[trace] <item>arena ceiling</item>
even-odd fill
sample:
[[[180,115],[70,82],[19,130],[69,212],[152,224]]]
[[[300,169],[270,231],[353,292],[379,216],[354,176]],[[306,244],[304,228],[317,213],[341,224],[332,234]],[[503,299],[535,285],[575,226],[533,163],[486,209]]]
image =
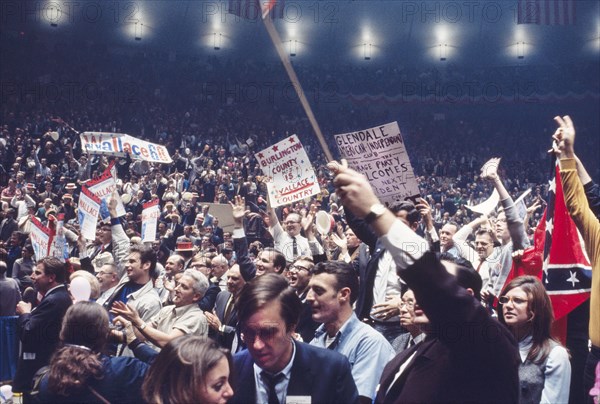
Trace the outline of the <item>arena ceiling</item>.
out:
[[[600,54],[600,2],[593,0],[489,0],[425,1],[391,0],[387,1],[347,0],[286,0],[275,24],[287,50],[296,54],[293,60],[303,63],[349,63],[377,65],[390,64],[414,65],[452,63],[458,66],[552,65],[569,63],[598,62]],[[229,1],[122,1],[52,0],[34,1],[2,0],[1,5],[1,35],[8,41],[19,36],[32,37],[42,41],[80,41],[103,44],[115,49],[165,52],[176,60],[179,55],[246,57],[276,61],[277,56],[260,18],[250,9],[251,19],[244,19],[229,13]],[[528,2],[540,4],[536,12],[526,11],[521,17],[537,23],[518,24],[518,9]]]

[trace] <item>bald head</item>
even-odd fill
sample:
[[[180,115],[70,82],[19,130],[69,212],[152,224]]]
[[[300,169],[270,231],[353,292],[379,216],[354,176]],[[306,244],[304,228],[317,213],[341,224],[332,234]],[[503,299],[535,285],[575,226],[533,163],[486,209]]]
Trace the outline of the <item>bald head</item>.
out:
[[[218,278],[221,278],[225,272],[229,269],[228,260],[222,255],[218,255],[212,259],[211,264],[213,275],[214,276]]]

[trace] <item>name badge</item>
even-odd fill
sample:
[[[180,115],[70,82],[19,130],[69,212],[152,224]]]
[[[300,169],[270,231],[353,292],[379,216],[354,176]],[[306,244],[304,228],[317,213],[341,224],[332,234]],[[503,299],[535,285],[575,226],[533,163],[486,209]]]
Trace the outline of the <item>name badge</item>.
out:
[[[311,396],[290,396],[288,395],[286,399],[286,404],[311,404]]]
[[[36,353],[32,353],[24,352],[23,355],[23,360],[35,360],[36,356]]]

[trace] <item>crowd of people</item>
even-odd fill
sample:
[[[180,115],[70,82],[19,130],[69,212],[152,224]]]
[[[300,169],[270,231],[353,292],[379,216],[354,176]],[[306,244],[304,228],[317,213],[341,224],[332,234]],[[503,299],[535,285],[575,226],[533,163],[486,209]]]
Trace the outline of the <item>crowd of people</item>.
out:
[[[450,68],[423,72],[401,67],[389,70],[296,66],[328,134],[357,130],[406,116],[400,123],[422,199],[383,207],[366,179],[341,163],[328,162],[293,96],[282,90],[286,81],[278,67],[267,63],[185,59],[175,65],[166,58],[139,64],[150,56],[135,54],[113,58],[105,48],[81,43],[79,56],[69,66],[61,62],[72,55],[67,46],[36,52],[47,56],[43,67],[28,59],[30,54],[14,45],[13,62],[1,64],[1,75],[15,79],[3,92],[0,144],[0,317],[16,316],[21,351],[11,383],[13,391],[42,402],[308,402],[450,402],[583,402],[599,396],[595,365],[600,355],[598,224],[600,201],[598,186],[597,138],[583,121],[578,127],[578,156],[574,154],[575,130],[569,118],[558,119],[559,128],[553,135],[547,112],[564,106],[528,105],[526,114],[514,113],[514,105],[484,106],[403,105],[403,115],[388,103],[365,105],[350,93],[399,94],[405,82],[432,84],[465,81],[467,76],[504,83],[536,81],[541,86],[536,95],[565,94],[558,76],[591,74],[587,68],[557,67],[552,72],[512,68],[457,72]],[[567,208],[582,236],[593,271],[588,319],[591,348],[586,362],[588,333],[585,329],[584,358],[552,336],[553,310],[540,276],[508,277],[531,247],[552,187],[547,184],[553,170],[544,162],[549,148],[559,157]],[[314,166],[321,193],[285,207],[271,208],[265,180],[254,154],[290,133],[298,134]],[[172,165],[83,153],[79,133],[85,131],[127,133],[168,147]],[[114,161],[118,183],[92,241],[82,237],[78,207],[82,185],[103,173]],[[30,235],[33,217],[65,239],[65,254],[59,258],[36,254]],[[155,199],[161,208],[154,242],[142,243],[142,208]],[[495,190],[500,199],[498,209],[480,216],[468,208],[486,201]],[[314,219],[323,211],[333,220],[329,230],[320,229]],[[264,99],[249,100],[248,88],[258,82]],[[82,65],[99,72],[94,82],[86,81]],[[584,113],[595,110],[583,100],[570,103]],[[576,93],[599,92],[577,83]],[[512,200],[531,188],[522,205]],[[126,215],[117,214],[118,199],[124,203]],[[498,121],[502,115],[515,117],[513,121]],[[326,138],[335,152],[333,137]]]
[[[387,207],[381,204],[366,179],[342,163],[330,162],[318,173],[323,191],[309,200],[273,209],[251,154],[206,144],[201,151],[187,153],[182,146],[173,152],[173,164],[160,166],[137,160],[117,159],[118,185],[107,205],[108,215],[98,223],[95,241],[81,237],[77,207],[81,185],[109,167],[108,156],[77,155],[77,134],[61,119],[51,119],[58,129],[29,137],[26,129],[5,127],[6,154],[12,157],[7,185],[1,191],[3,219],[0,224],[3,245],[1,266],[2,316],[17,315],[21,352],[11,388],[29,399],[42,401],[131,402],[284,402],[308,395],[315,402],[391,402],[422,401],[565,402],[592,398],[599,340],[593,276],[589,336],[593,345],[584,370],[572,368],[569,352],[552,334],[553,308],[539,276],[507,278],[530,245],[543,203],[544,187],[533,188],[529,206],[520,209],[511,198],[530,184],[508,183],[497,157],[476,168],[479,160],[465,158],[446,166],[426,158],[421,164],[434,174],[420,179],[424,198]],[[597,266],[599,192],[573,150],[575,131],[569,117],[559,118],[552,150],[560,159],[566,205],[582,235],[594,273]],[[65,257],[37,257],[28,235],[33,217],[53,230],[60,217],[67,248]],[[143,244],[141,238],[141,209],[146,200],[160,200],[160,217],[154,242]],[[500,210],[477,216],[464,207],[485,200],[493,189],[499,196]],[[314,218],[323,210],[333,219],[329,230],[316,225]],[[217,202],[231,206],[229,219],[216,214]],[[479,171],[479,176],[460,182],[462,171]],[[125,204],[126,216],[117,214],[118,198]],[[456,177],[454,184],[439,183],[438,178]],[[234,224],[224,229],[218,223],[228,219]],[[88,293],[79,293],[81,283],[88,285]]]

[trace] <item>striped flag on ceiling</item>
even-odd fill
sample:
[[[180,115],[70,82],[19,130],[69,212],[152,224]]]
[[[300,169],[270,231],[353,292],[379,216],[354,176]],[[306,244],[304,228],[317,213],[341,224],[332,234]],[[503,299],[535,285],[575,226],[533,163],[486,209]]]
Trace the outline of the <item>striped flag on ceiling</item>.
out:
[[[285,0],[229,0],[228,12],[246,19],[255,20],[262,18],[263,19],[270,15],[271,19],[283,18],[284,16]]]
[[[576,24],[576,8],[577,0],[518,0],[517,17],[517,24],[554,25],[572,25]]]

